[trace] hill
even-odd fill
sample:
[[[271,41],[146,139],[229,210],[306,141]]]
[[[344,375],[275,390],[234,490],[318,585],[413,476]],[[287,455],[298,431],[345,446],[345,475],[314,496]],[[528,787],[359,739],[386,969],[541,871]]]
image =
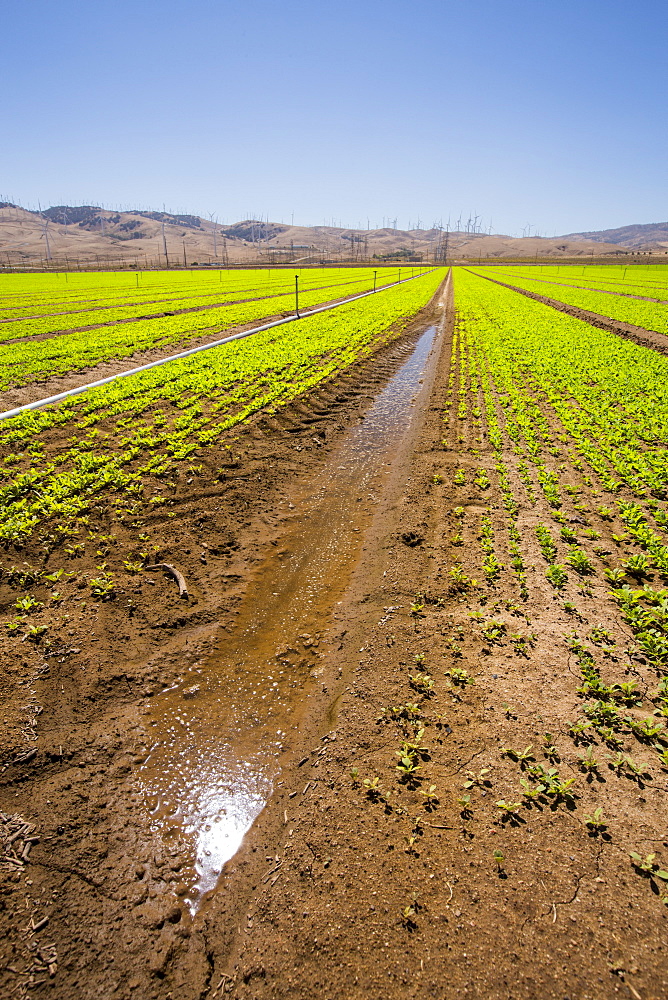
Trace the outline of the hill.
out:
[[[597,242],[603,242],[631,249],[650,250],[668,250],[668,222],[663,223],[639,224],[601,231],[574,233],[568,235],[563,239],[576,240],[587,240]]]
[[[304,227],[249,219],[225,226],[193,215],[141,210],[115,212],[91,205],[73,206],[53,206],[38,212],[0,201],[0,265],[12,267],[51,266],[64,268],[82,266],[113,267],[178,266],[200,264],[261,264],[378,261],[402,260],[416,263],[447,259],[562,258],[623,254],[648,249],[665,253],[668,244],[658,240],[661,231],[668,241],[668,224],[630,227],[597,233],[578,233],[556,238],[506,236],[467,232],[446,232],[440,228],[401,230],[390,228],[360,230],[323,226]],[[643,230],[648,230],[648,242],[643,243]]]

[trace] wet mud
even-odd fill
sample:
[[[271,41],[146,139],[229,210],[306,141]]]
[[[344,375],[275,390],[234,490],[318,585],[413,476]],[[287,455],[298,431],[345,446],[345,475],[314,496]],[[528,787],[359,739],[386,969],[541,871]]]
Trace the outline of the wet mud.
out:
[[[156,831],[180,821],[193,843],[196,872],[190,873],[185,900],[194,912],[203,894],[214,888],[225,863],[235,854],[243,837],[269,798],[280,770],[279,761],[288,729],[297,729],[311,680],[319,676],[320,638],[344,592],[359,552],[370,512],[376,502],[394,454],[411,421],[414,398],[418,394],[437,331],[429,325],[406,360],[365,412],[363,422],[349,430],[305,495],[301,484],[281,505],[285,514],[298,503],[300,512],[287,517],[290,523],[279,544],[255,569],[240,608],[232,636],[209,657],[195,663],[179,683],[153,699],[149,723],[153,747],[140,772],[141,785],[154,805],[152,815]]]

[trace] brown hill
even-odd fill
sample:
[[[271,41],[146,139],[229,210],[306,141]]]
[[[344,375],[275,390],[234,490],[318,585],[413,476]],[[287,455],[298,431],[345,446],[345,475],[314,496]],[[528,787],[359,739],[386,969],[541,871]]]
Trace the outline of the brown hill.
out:
[[[404,231],[391,228],[360,230],[322,226],[307,227],[248,220],[229,225],[216,224],[196,216],[144,211],[114,212],[94,206],[55,206],[36,213],[8,203],[0,203],[0,267],[115,267],[178,266],[198,264],[259,264],[384,261],[431,262],[447,259],[562,258],[628,253],[625,243],[600,240],[601,234],[575,234],[558,238],[520,237],[444,231],[438,228]],[[653,239],[651,249],[664,251]]]
[[[598,242],[604,242],[632,249],[647,250],[668,250],[668,222],[660,223],[631,225],[610,230],[569,234],[563,239],[588,240]]]

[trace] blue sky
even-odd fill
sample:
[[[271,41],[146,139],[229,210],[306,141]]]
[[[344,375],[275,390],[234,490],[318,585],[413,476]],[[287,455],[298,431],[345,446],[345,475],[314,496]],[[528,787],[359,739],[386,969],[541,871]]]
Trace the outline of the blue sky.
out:
[[[552,234],[666,220],[666,57],[668,5],[653,0],[405,0],[309,0],[191,0],[187,3],[170,0],[33,0],[4,7],[0,141],[0,195],[28,205],[88,203],[194,212],[229,222],[252,216],[297,223],[378,226],[396,217],[398,228],[478,214],[495,232]]]

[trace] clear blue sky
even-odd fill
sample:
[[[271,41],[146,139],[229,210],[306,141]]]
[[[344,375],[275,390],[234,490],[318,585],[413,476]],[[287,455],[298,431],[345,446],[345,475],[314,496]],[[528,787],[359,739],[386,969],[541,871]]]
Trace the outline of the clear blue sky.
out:
[[[399,228],[477,213],[498,232],[520,234],[528,223],[543,236],[667,219],[667,4],[658,0],[334,0],[189,0],[29,0],[4,7],[0,133],[0,195],[28,205],[95,203],[217,214],[226,223],[253,216],[306,224],[372,225],[396,218]]]

